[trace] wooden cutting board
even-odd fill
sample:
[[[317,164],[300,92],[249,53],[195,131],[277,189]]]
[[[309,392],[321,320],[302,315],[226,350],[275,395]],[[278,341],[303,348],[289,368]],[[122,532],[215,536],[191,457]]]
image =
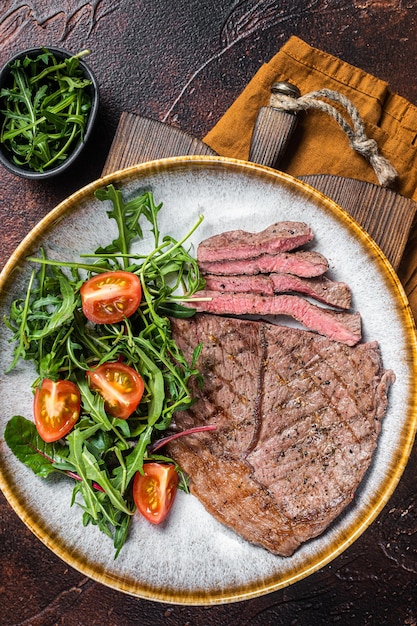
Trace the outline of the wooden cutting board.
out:
[[[330,175],[312,175],[299,178],[333,200],[361,224],[383,251],[395,270],[398,268],[409,234],[413,219],[417,209],[417,203],[398,194],[393,190],[359,180]],[[122,113],[120,121],[107,159],[103,171],[103,175],[143,162],[173,156],[198,155],[217,155],[206,144],[175,127],[130,113]],[[255,161],[269,166],[268,157],[263,158],[261,153]]]

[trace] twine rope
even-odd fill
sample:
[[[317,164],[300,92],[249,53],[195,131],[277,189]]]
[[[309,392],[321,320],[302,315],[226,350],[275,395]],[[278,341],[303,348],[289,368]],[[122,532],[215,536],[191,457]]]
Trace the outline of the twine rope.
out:
[[[367,137],[364,123],[358,111],[351,101],[342,94],[338,92],[326,89],[321,89],[296,98],[282,93],[271,93],[270,107],[292,112],[305,111],[309,109],[315,109],[320,110],[330,115],[341,127],[348,137],[350,146],[370,162],[381,185],[387,187],[391,185],[398,175],[392,164],[380,154],[376,140]],[[342,106],[351,118],[352,126],[337,109],[328,102],[322,100],[322,98],[338,103]]]

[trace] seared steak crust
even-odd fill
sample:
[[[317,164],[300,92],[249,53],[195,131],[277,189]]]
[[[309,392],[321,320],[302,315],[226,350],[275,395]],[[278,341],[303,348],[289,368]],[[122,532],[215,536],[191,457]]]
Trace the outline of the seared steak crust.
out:
[[[378,344],[374,342],[350,347],[310,332],[253,321],[198,314],[189,320],[172,320],[174,338],[187,357],[191,358],[193,348],[202,341],[204,345],[199,365],[204,381],[203,388],[193,387],[196,402],[191,409],[176,415],[176,426],[181,429],[214,422],[218,429],[178,439],[170,443],[167,451],[191,477],[191,489],[212,515],[247,540],[283,556],[291,555],[301,543],[320,534],[350,502],[371,461],[380,428],[380,421],[386,410],[388,388],[394,380],[393,372],[383,370]]]

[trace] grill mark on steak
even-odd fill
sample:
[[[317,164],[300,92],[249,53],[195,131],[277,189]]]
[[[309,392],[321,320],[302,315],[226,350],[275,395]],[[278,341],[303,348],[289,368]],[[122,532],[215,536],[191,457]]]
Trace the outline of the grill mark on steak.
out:
[[[297,295],[260,296],[255,294],[245,293],[240,294],[202,290],[195,294],[195,298],[202,298],[207,300],[190,300],[184,303],[200,312],[205,312],[220,315],[243,315],[274,316],[281,315],[290,316],[308,328],[328,337],[333,340],[353,346],[361,340],[361,315],[357,312],[342,312],[320,307]]]
[[[313,277],[322,275],[330,268],[327,259],[321,254],[315,251],[303,250],[299,250],[292,252],[287,252],[277,253],[273,255],[269,254],[262,254],[254,258],[236,260],[214,261],[199,261],[199,267],[202,274],[231,275],[237,275],[241,274],[252,275],[272,272],[293,274],[302,277]]]
[[[313,240],[313,231],[306,223],[286,221],[273,224],[261,232],[256,233],[239,230],[227,231],[208,238],[200,243],[197,250],[197,258],[199,262],[208,261],[220,261],[234,259],[243,259],[252,258],[264,253],[273,254],[277,252],[284,252],[295,249]]]
[[[204,343],[199,369],[205,380],[202,389],[193,381],[190,389],[197,400],[190,410],[175,415],[176,426],[180,429],[211,423],[218,425],[216,430],[178,439],[168,444],[167,451],[190,477],[190,488],[213,516],[247,540],[283,556],[291,555],[300,544],[324,531],[349,503],[370,464],[387,404],[387,392],[395,377],[392,372],[384,370],[377,341],[350,347],[307,331],[254,321],[198,314],[189,320],[172,320],[173,337],[186,357],[190,360],[195,344]]]
[[[342,282],[337,282],[325,276],[306,278],[288,274],[271,273],[269,274],[220,276],[211,274],[204,275],[206,283],[204,287],[208,290],[224,292],[249,293],[272,296],[277,293],[298,292],[311,297],[320,302],[343,309],[349,309],[351,304],[351,291],[348,285]]]
[[[257,443],[262,425],[261,418],[263,407],[263,395],[262,390],[264,389],[265,381],[265,371],[267,364],[267,356],[268,344],[266,339],[264,326],[260,324],[259,331],[259,350],[260,354],[259,375],[259,385],[254,403],[255,405],[255,413],[256,417],[255,424],[253,431],[252,439],[245,451],[245,456],[251,451],[253,450]]]

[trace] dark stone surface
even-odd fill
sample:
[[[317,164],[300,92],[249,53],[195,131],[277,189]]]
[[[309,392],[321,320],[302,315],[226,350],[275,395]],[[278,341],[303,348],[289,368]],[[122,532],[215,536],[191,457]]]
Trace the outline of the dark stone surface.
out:
[[[409,0],[319,0],[276,2],[269,0],[178,0],[174,3],[163,0],[102,0],[63,2],[56,0],[5,0],[0,11],[0,64],[17,50],[41,44],[58,45],[73,51],[88,47],[93,51],[88,61],[99,79],[102,101],[97,131],[80,164],[64,177],[45,183],[26,182],[0,170],[0,267],[4,265],[11,252],[42,216],[72,192],[100,175],[121,111],[126,110],[171,123],[200,138],[214,125],[264,61],[268,61],[293,34],[389,82],[391,89],[417,104],[417,82],[415,74],[417,5]],[[377,520],[348,550],[320,571],[294,585],[261,598],[225,606],[205,607],[173,606],[137,599],[97,584],[66,565],[33,536],[0,494],[0,624],[6,626],[93,625],[191,626],[227,624],[237,626],[355,624],[417,625],[417,451],[415,447],[397,490]]]

